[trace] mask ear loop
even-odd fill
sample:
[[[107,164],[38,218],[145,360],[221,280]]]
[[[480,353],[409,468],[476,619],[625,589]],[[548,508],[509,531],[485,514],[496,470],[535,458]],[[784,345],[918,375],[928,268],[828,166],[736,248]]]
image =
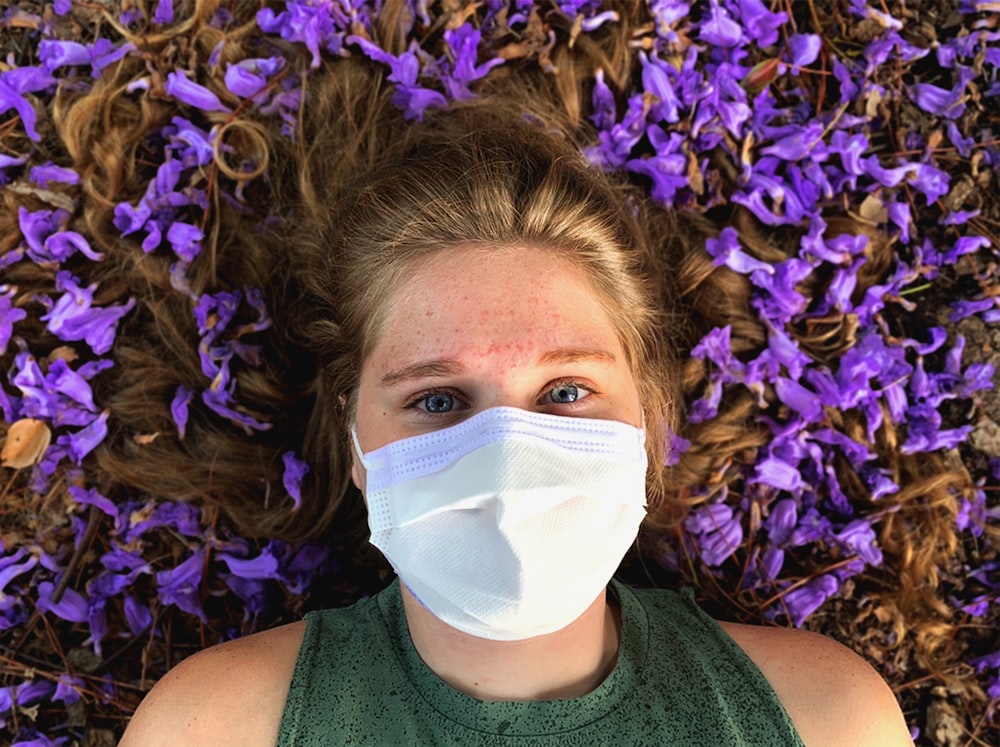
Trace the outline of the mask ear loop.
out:
[[[364,467],[369,470],[373,467],[375,460],[369,458],[362,449],[357,432],[356,423],[353,423],[350,428],[353,445],[359,460]]]

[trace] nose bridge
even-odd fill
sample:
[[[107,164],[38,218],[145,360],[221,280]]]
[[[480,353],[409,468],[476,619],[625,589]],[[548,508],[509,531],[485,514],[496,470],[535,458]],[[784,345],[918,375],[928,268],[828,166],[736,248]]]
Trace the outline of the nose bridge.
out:
[[[483,398],[483,410],[495,407],[510,407],[528,410],[534,409],[536,403],[537,387],[524,372],[513,369],[507,369],[491,385]]]
[[[481,388],[477,410],[483,410],[495,407],[511,407],[528,410],[534,409],[538,393],[539,384],[532,360],[526,355],[518,355],[506,350],[504,354],[487,356],[482,362],[482,368],[477,372]]]

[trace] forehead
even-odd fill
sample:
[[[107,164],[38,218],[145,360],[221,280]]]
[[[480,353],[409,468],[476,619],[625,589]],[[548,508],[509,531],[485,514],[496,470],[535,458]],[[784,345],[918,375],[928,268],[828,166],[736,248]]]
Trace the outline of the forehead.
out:
[[[396,364],[400,356],[448,356],[509,353],[556,345],[602,346],[617,355],[622,350],[612,321],[583,271],[561,254],[532,247],[465,247],[432,252],[419,261],[386,299],[382,330],[368,360],[386,357]]]

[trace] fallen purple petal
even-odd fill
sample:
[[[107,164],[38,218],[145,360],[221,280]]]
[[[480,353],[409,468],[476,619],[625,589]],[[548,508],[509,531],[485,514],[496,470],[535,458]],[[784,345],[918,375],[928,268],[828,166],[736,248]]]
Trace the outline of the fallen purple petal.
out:
[[[165,92],[179,101],[206,112],[231,112],[230,108],[221,103],[218,96],[207,88],[189,79],[183,72],[177,71],[168,74],[165,86]]]

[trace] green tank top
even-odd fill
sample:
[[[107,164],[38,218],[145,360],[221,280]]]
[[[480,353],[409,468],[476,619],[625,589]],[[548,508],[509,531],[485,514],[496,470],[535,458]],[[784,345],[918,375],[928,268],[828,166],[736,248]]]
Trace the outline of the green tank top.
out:
[[[313,747],[348,744],[407,745],[535,745],[539,746],[606,745],[804,746],[783,706],[761,672],[718,624],[697,607],[691,594],[657,590],[634,590],[613,580],[611,587],[621,604],[622,632],[617,666],[599,687],[582,697],[561,700],[484,702],[457,691],[438,678],[421,660],[409,637],[398,580],[377,595],[346,609],[310,612],[280,727],[278,747]]]

